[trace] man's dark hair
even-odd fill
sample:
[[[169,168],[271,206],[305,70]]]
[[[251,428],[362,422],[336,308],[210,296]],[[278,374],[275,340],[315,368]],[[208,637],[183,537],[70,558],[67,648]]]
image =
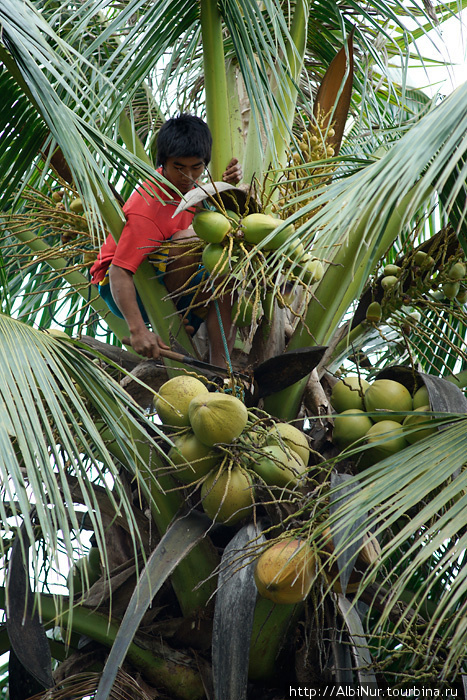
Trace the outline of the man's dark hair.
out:
[[[201,118],[189,114],[183,113],[166,121],[161,128],[157,137],[157,166],[164,165],[168,158],[187,157],[198,157],[202,159],[207,166],[211,158],[212,136],[208,126]]]

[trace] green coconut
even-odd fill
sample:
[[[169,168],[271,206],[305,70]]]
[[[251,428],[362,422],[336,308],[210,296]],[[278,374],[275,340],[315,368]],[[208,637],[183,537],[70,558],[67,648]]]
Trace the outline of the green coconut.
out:
[[[300,478],[306,471],[305,465],[299,456],[293,451],[287,452],[277,444],[265,446],[261,451],[261,455],[253,461],[252,466],[255,472],[263,479],[265,483],[271,486],[286,487],[290,488],[297,484]]]
[[[244,327],[251,326],[254,316],[257,321],[261,315],[262,309],[261,303],[256,304],[256,314],[254,313],[255,309],[255,306],[251,299],[245,296],[242,296],[236,299],[232,307],[231,316],[232,320],[237,327]]]
[[[445,282],[442,286],[442,290],[445,297],[450,300],[455,299],[460,290],[460,281],[451,281]]]
[[[174,445],[170,450],[168,456],[175,468],[174,476],[180,481],[185,484],[190,484],[195,482],[207,474],[218,465],[222,457],[221,453],[215,452],[209,447],[200,442],[193,432],[189,432],[174,439]]]
[[[218,243],[209,243],[204,249],[202,255],[202,261],[204,266],[209,273],[218,275],[220,276],[226,274],[229,270],[229,255],[228,248]]]
[[[430,403],[427,387],[423,384],[415,393],[413,397],[413,409],[415,410],[423,406],[431,404]]]
[[[207,393],[194,397],[189,406],[189,421],[194,432],[198,439],[204,444],[211,447],[219,443],[229,443],[241,434],[247,423],[248,415],[246,407],[239,399],[231,395],[217,392],[213,393]]]
[[[303,432],[294,426],[288,423],[276,423],[268,432],[266,436],[266,443],[269,445],[284,445],[299,457],[305,466],[308,465],[310,451],[307,438]]]
[[[455,262],[451,267],[448,273],[449,279],[453,281],[459,281],[466,277],[466,265],[462,262]]]
[[[411,444],[423,439],[424,439],[437,432],[437,427],[429,424],[433,419],[431,417],[423,415],[416,415],[422,412],[430,412],[430,405],[425,405],[415,409],[414,413],[406,417],[403,423],[403,427],[408,429],[405,435],[405,439]],[[421,426],[416,430],[412,430],[418,426]]]
[[[189,414],[189,407],[190,403],[196,396],[203,395],[209,395],[207,387],[199,380],[193,377],[182,375],[173,378],[164,383],[161,387],[158,393],[158,397],[155,403],[155,408],[162,422],[166,425],[178,427],[185,427],[190,425]]]
[[[270,215],[259,213],[252,213],[243,218],[241,224],[245,241],[253,245],[256,245],[262,242],[281,222],[280,220]]]
[[[363,438],[372,426],[373,422],[363,410],[355,409],[349,409],[336,416],[334,420],[333,437],[333,443],[339,447],[344,448]]]
[[[324,274],[324,268],[322,262],[318,259],[305,256],[305,257],[302,261],[301,266],[304,272],[299,274],[306,284],[310,285],[320,281]]]
[[[364,404],[363,397],[370,385],[367,381],[356,376],[349,376],[339,380],[333,387],[330,398],[331,404],[335,411],[339,413],[351,409],[364,410]]]
[[[379,461],[404,449],[408,444],[405,438],[402,425],[398,422],[391,420],[383,420],[371,426],[366,435],[367,443],[372,446],[367,457],[371,458],[373,462]]]
[[[382,288],[386,291],[391,289],[395,287],[398,283],[398,281],[399,281],[397,277],[393,275],[387,275],[389,276],[384,276],[381,280],[381,284]]]
[[[76,214],[81,213],[84,211],[84,207],[81,198],[76,198],[70,202],[70,211]]]
[[[372,301],[369,305],[366,312],[366,320],[372,323],[377,323],[381,320],[382,316],[382,308],[380,303],[376,301]]]
[[[194,230],[198,237],[209,243],[220,243],[231,229],[231,224],[227,217],[219,212],[204,210],[195,214],[192,224]]]
[[[253,509],[254,497],[252,480],[249,474],[237,467],[224,471],[219,474],[215,470],[207,476],[201,489],[201,502],[204,510],[211,520],[229,525],[232,525],[251,514]]]
[[[264,250],[277,250],[288,242],[292,238],[295,231],[295,228],[293,224],[289,224],[275,234],[264,246]],[[279,219],[278,224],[282,223]]]
[[[384,268],[384,276],[392,276],[399,277],[401,272],[401,268],[397,265],[393,264],[387,264]]]
[[[376,422],[390,419],[398,422],[402,422],[405,416],[397,413],[402,412],[412,411],[413,407],[413,402],[411,394],[405,386],[397,381],[386,379],[381,379],[373,382],[364,394],[364,404],[365,410],[369,413],[376,414],[371,416],[372,420]]]

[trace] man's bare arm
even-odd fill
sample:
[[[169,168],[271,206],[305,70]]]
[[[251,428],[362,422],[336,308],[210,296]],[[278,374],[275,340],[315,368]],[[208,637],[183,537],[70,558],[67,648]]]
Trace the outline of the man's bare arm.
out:
[[[112,295],[116,303],[124,317],[129,327],[131,344],[135,352],[145,357],[156,359],[160,356],[160,348],[168,349],[168,346],[157,336],[148,329],[145,323],[138,305],[135,286],[132,273],[124,268],[112,264],[109,271],[109,276]]]

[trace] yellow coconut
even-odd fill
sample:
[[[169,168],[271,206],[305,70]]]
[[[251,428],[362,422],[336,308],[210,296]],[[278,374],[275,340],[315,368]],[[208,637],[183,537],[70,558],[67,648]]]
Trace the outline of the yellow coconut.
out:
[[[396,381],[388,379],[381,379],[373,382],[365,393],[364,400],[365,408],[368,413],[375,413],[371,417],[373,421],[377,422],[389,419],[399,422],[403,422],[405,415],[396,413],[399,411],[403,412],[412,411],[413,407],[413,402],[412,397],[408,389],[402,384]]]
[[[338,381],[333,387],[330,399],[332,407],[339,413],[351,409],[355,409],[364,410],[364,405],[363,397],[366,391],[369,387],[369,383],[365,380],[356,376],[348,376]]]
[[[271,600],[277,604],[295,604],[305,600],[317,575],[318,559],[307,543],[300,539],[288,538],[274,544],[261,554],[255,568],[254,577],[256,585],[261,596]]]
[[[210,446],[220,443],[229,443],[241,434],[246,425],[248,416],[246,406],[237,398],[229,394],[205,392],[207,393],[194,397],[189,406],[189,420],[196,437],[204,444]]]
[[[253,509],[254,498],[252,481],[250,475],[237,467],[222,471],[219,475],[215,469],[206,477],[201,490],[201,500],[203,509],[213,521],[231,525],[250,515]]]
[[[306,468],[300,457],[295,453],[291,451],[287,453],[279,444],[269,445],[263,448],[260,455],[255,455],[255,458],[251,465],[255,472],[263,479],[265,483],[271,486],[286,487],[291,488],[297,484],[300,478],[305,473]]]
[[[207,474],[218,465],[222,456],[220,452],[217,453],[207,446],[200,442],[191,431],[174,439],[174,446],[170,450],[168,456],[175,468],[174,476],[183,483],[188,484],[192,483],[196,481]]]
[[[162,422],[166,425],[180,427],[185,427],[190,425],[188,411],[190,403],[194,397],[201,395],[209,395],[207,387],[199,380],[193,377],[181,375],[173,378],[164,383],[161,387],[158,393],[158,397],[155,403],[155,408]]]
[[[284,444],[292,451],[297,454],[306,467],[308,464],[310,451],[307,438],[303,432],[294,426],[288,423],[276,423],[266,435],[266,443],[269,445],[279,444],[280,446]]]
[[[204,210],[195,214],[192,224],[194,230],[198,237],[209,243],[220,243],[231,229],[231,223],[222,213],[208,210]]]

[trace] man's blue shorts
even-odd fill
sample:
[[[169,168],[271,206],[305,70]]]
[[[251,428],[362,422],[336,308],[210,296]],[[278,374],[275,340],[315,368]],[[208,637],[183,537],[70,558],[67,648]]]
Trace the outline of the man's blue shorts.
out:
[[[177,309],[187,320],[187,324],[194,328],[194,333],[197,332],[204,319],[198,315],[196,309],[186,312],[194,298],[198,285],[202,283],[207,278],[208,274],[204,266],[200,263],[198,271],[190,282],[190,287],[184,295],[179,297],[174,301]],[[100,295],[106,303],[110,310],[118,317],[124,318],[112,295],[108,278],[108,270],[102,283],[98,285],[98,290]],[[136,292],[138,305],[145,323],[150,323],[143,304],[138,292]],[[165,271],[156,270],[156,278],[163,283]]]

